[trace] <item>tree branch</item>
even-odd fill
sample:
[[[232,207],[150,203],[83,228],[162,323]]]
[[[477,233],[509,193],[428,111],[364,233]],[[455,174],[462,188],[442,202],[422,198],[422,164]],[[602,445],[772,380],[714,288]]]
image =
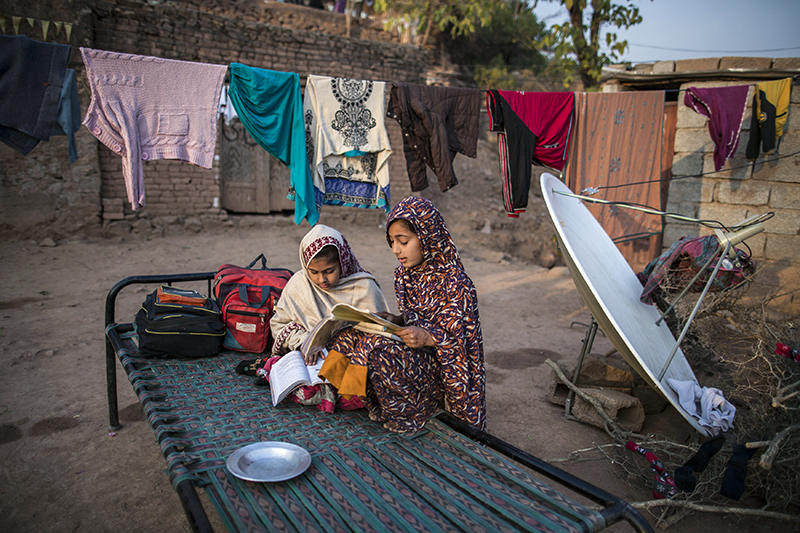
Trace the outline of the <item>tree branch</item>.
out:
[[[800,516],[794,516],[776,512],[745,508],[698,504],[693,502],[670,499],[660,499],[641,502],[637,502],[631,503],[632,507],[639,509],[646,509],[664,507],[680,508],[703,512],[728,513],[740,515],[764,517],[793,522],[800,523]]]

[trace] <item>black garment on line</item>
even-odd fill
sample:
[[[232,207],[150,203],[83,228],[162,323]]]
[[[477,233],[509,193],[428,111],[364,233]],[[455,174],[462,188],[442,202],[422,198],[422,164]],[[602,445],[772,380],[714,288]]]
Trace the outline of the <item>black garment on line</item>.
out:
[[[39,42],[22,35],[12,36],[0,35],[0,140],[26,156],[40,141],[49,141],[57,119],[63,83],[71,50],[70,45]]]
[[[760,151],[764,153],[768,153],[774,150],[776,146],[776,127],[777,111],[776,106],[767,99],[765,92],[757,89],[753,98],[751,124],[750,125],[750,135],[746,149],[746,159],[750,160],[754,160],[758,158]],[[765,115],[765,121],[760,121],[756,110],[760,99],[761,112]],[[758,149],[761,144],[761,150]]]
[[[489,106],[492,122],[490,131],[504,134],[507,148],[505,166],[501,156],[501,161],[503,177],[507,182],[509,187],[511,204],[505,206],[508,212],[523,210],[527,207],[532,170],[531,165],[535,163],[540,164],[534,157],[537,141],[537,137],[515,112],[497,90],[490,90]]]

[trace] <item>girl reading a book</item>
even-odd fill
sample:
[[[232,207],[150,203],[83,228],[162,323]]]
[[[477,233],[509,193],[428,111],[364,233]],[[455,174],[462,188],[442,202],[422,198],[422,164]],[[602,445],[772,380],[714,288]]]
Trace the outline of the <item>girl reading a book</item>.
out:
[[[339,388],[339,393],[363,395],[372,420],[383,422],[388,430],[400,433],[418,431],[442,406],[455,416],[481,429],[485,429],[485,374],[482,338],[476,291],[461,262],[458,252],[440,213],[430,201],[419,197],[407,197],[394,207],[387,218],[387,240],[400,265],[395,271],[394,282],[400,317],[384,312],[376,314],[405,327],[397,333],[402,343],[383,336],[367,334],[349,328],[340,332],[330,345],[331,350],[320,373]]]
[[[302,239],[299,252],[302,269],[293,275],[284,288],[270,320],[270,328],[274,339],[272,355],[259,359],[242,361],[237,368],[237,373],[259,376],[255,384],[264,385],[275,356],[279,356],[298,349],[314,327],[328,315],[335,304],[346,303],[359,308],[380,312],[388,311],[387,302],[374,276],[362,268],[345,238],[339,231],[318,223]],[[324,411],[332,412],[338,398],[329,384],[299,387],[289,398],[299,403],[307,405],[317,405]],[[307,364],[313,364],[317,358],[317,353],[304,354]],[[355,404],[360,406],[361,402],[356,398]]]

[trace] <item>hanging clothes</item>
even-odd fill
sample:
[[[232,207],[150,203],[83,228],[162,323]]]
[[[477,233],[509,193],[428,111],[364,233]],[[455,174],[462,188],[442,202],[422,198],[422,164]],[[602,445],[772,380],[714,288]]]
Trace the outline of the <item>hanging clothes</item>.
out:
[[[49,141],[58,117],[59,105],[71,47],[67,45],[47,43],[32,40],[23,35],[11,36],[0,35],[0,109],[0,140],[25,156],[41,141]]]
[[[392,151],[385,125],[385,82],[309,75],[306,84],[303,111],[305,120],[307,151],[312,172],[317,206],[325,204],[365,208],[382,208],[389,212],[390,190],[388,158]]]
[[[574,93],[519,92],[491,90],[487,92],[487,109],[490,125],[490,131],[498,133],[498,145],[503,185],[503,200],[508,216],[517,218],[527,207],[531,176],[531,164],[537,164],[563,171],[567,156],[574,111]]]
[[[603,200],[641,204],[661,208],[660,193],[662,129],[664,110],[664,91],[642,91],[613,93],[577,93],[575,131],[565,172],[567,186],[576,193],[590,187],[615,187],[603,190]],[[661,232],[661,217],[650,216],[638,211],[623,209],[610,205],[587,203],[587,207],[612,239],[652,235]],[[632,181],[640,184],[624,186]]]
[[[759,144],[762,152],[769,155],[775,149],[778,139],[783,135],[783,128],[787,120],[791,89],[792,77],[781,80],[758,83],[756,92],[753,97],[752,114],[750,129],[750,136],[746,150],[746,158],[751,161],[757,159],[759,154]]]
[[[223,85],[223,87],[220,96],[218,111],[218,115],[222,117],[226,126],[230,126],[234,119],[238,119],[238,115],[230,98],[228,85]]]
[[[52,134],[54,136],[67,136],[68,144],[68,151],[70,163],[74,163],[78,159],[75,134],[80,129],[81,123],[81,113],[75,71],[72,69],[67,69],[65,75],[61,94],[57,119]]]
[[[145,194],[142,161],[164,159],[184,160],[207,169],[212,169],[217,133],[216,116],[220,92],[226,70],[225,66],[166,59],[156,57],[117,53],[87,48],[80,48],[91,90],[91,100],[83,123],[103,144],[122,157],[122,170],[128,198],[134,210],[145,205]]]
[[[388,114],[400,124],[403,134],[404,151],[412,192],[425,190],[428,184],[426,167],[430,167],[437,177],[441,191],[445,192],[458,183],[452,164],[457,152],[472,158],[476,157],[482,91],[467,88],[439,87],[394,82],[391,91]]]
[[[291,187],[288,198],[295,202],[295,223],[300,224],[304,218],[313,226],[319,220],[319,213],[315,202],[312,178],[307,159],[303,125],[302,103],[298,73],[280,72],[252,67],[233,62],[230,66],[230,80],[229,95],[241,122],[249,134],[259,145],[289,168]]]
[[[705,88],[689,87],[686,91],[684,98],[684,105],[709,119],[708,128],[710,136],[715,145],[713,158],[716,171],[720,171],[724,166],[726,159],[733,157],[738,147],[742,122],[745,114],[749,89],[749,85],[738,85],[736,86]]]

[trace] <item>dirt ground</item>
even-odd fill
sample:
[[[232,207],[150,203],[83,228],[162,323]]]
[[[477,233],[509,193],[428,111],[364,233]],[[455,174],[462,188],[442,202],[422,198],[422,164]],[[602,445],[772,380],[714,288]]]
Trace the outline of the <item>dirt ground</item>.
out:
[[[78,237],[47,246],[31,241],[0,242],[0,365],[0,527],[0,531],[21,532],[188,531],[185,515],[164,471],[165,465],[154,436],[122,371],[117,371],[122,430],[109,434],[104,357],[103,320],[105,294],[120,279],[132,275],[214,271],[223,263],[245,264],[263,251],[271,265],[298,270],[298,245],[309,226],[295,226],[289,217],[278,215],[258,217],[231,217],[232,227],[197,233],[167,227],[163,237]],[[564,409],[545,400],[552,373],[544,360],[577,359],[590,317],[552,241],[553,232],[542,201],[533,190],[529,212],[516,222],[504,216],[491,146],[483,142],[479,161],[456,159],[463,183],[445,194],[434,191],[425,192],[441,208],[458,244],[465,267],[477,286],[486,357],[489,432],[544,460],[563,458],[572,451],[612,442],[603,430],[564,418]],[[346,235],[362,265],[377,276],[390,302],[394,303],[391,278],[396,262],[385,242],[380,216],[328,208],[320,222],[336,227]],[[650,490],[598,453],[587,452],[579,462],[558,462],[560,467],[629,501],[650,500]],[[690,532],[788,531],[789,524],[758,519],[743,520],[730,515],[693,514],[671,529]],[[685,443],[691,439],[691,427],[670,408],[647,417],[642,433],[662,433]],[[130,320],[149,290],[140,288],[123,291],[116,310],[120,320]],[[610,343],[598,334],[592,353],[609,353]],[[630,531],[624,523],[611,531]]]

